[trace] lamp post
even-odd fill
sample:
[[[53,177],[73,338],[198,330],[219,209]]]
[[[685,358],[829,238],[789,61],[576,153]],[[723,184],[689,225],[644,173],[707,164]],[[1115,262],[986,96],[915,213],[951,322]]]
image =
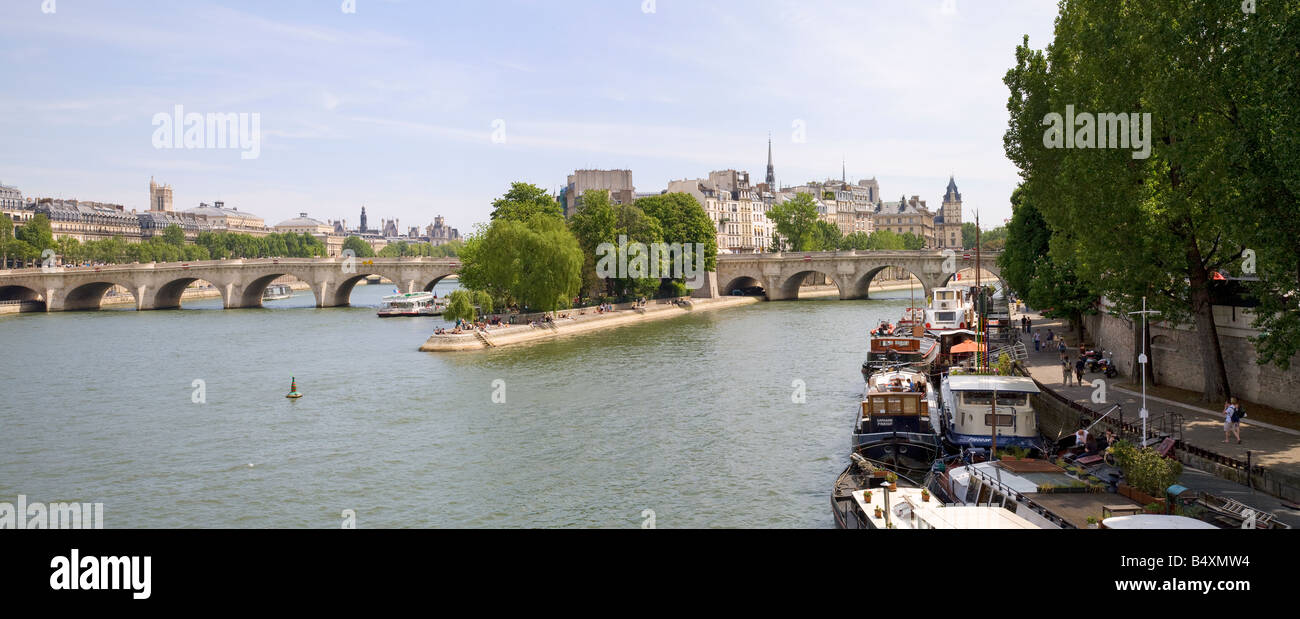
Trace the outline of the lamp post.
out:
[[[1138,361],[1141,367],[1142,381],[1142,406],[1140,412],[1143,427],[1142,434],[1142,447],[1146,447],[1148,419],[1149,415],[1147,407],[1146,384],[1146,366],[1148,362],[1147,347],[1147,320],[1149,315],[1157,315],[1162,312],[1147,309],[1146,303],[1147,297],[1143,296],[1143,310],[1139,312],[1130,312],[1129,315],[1142,315],[1142,351],[1138,357]]]

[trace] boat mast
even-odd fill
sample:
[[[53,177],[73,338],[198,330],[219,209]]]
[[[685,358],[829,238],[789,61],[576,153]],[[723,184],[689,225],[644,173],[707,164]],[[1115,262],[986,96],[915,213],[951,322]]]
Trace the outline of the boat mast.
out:
[[[981,368],[981,363],[987,364],[986,355],[979,349],[983,339],[981,335],[983,319],[982,314],[982,281],[981,274],[982,270],[979,213],[977,209],[976,216],[976,263],[975,267],[976,283],[976,294],[974,298],[976,305],[976,341],[977,345],[976,354],[977,361],[976,366],[977,370]]]
[[[992,413],[991,417],[992,423],[992,436],[990,460],[998,460],[997,453],[997,436],[999,423],[996,403],[997,397],[997,391],[995,383],[992,390],[991,409]]]

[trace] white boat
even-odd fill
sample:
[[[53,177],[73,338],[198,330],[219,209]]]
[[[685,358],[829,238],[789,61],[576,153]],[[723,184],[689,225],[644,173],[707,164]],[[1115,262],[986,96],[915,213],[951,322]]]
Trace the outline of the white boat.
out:
[[[947,287],[933,289],[930,306],[924,311],[925,328],[935,334],[941,334],[946,331],[963,330],[972,327],[975,323],[974,303],[971,298],[971,290],[967,287]]]
[[[263,294],[262,301],[270,301],[291,298],[293,295],[293,289],[287,284],[272,284],[266,288]]]
[[[1004,508],[990,505],[944,505],[922,488],[901,488],[891,491],[883,487],[855,491],[853,495],[853,508],[845,528],[868,529],[910,529],[914,530],[937,529],[1032,529],[1057,528],[1030,521]]]
[[[981,462],[945,469],[938,468],[926,484],[935,497],[949,505],[994,506],[1012,511],[1043,528],[1086,528],[1102,519],[1107,509],[1114,510],[1117,506],[1139,511],[1143,506],[1121,495],[1105,491],[1106,482],[1086,472],[1071,472],[1051,462],[1038,459],[1006,459]]]
[[[415,292],[417,293],[394,294],[383,297],[382,304],[377,313],[379,317],[426,316],[441,315],[446,308],[446,301],[429,292]]]
[[[1041,451],[1043,447],[1037,424],[1036,413],[1030,404],[1030,396],[1041,392],[1032,378],[1010,376],[950,375],[943,378],[941,390],[942,407],[941,424],[945,439],[957,448],[1000,448],[1015,447]]]

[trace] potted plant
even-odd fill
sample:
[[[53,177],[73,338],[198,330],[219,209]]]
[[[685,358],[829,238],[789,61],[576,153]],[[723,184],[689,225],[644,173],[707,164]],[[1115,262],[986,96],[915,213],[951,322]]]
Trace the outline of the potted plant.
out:
[[[921,497],[923,502],[930,502],[930,494],[928,489],[923,488],[921,492]]]
[[[892,472],[889,472],[886,478],[887,483],[888,482],[890,491],[897,491],[897,485],[898,475]]]
[[[875,518],[879,519],[883,518],[883,510],[880,506],[876,506],[874,512]]]
[[[1087,517],[1087,525],[1089,529],[1098,529],[1099,527],[1098,519],[1095,517]]]
[[[871,490],[868,490],[864,492],[864,501],[867,502],[871,502],[872,500],[873,494]]]

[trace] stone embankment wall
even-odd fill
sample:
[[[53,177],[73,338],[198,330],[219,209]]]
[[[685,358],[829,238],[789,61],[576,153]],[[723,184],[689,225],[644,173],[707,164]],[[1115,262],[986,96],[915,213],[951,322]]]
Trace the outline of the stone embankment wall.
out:
[[[683,305],[667,303],[651,302],[646,307],[606,314],[596,314],[591,309],[584,315],[579,315],[577,310],[566,310],[561,314],[569,314],[570,318],[561,319],[535,327],[525,323],[494,328],[485,332],[433,335],[419,348],[423,352],[449,352],[475,350],[544,340],[553,338],[680,316],[690,313],[758,303],[761,299],[754,297],[723,297],[715,299],[694,299]]]
[[[1259,366],[1253,344],[1247,339],[1259,333],[1250,327],[1253,317],[1241,308],[1215,306],[1216,324],[1229,381],[1234,395],[1251,402],[1257,402],[1277,409],[1300,412],[1300,400],[1294,396],[1300,392],[1300,354],[1293,358],[1289,370],[1284,371],[1271,364]],[[1199,392],[1203,389],[1202,357],[1196,331],[1191,326],[1174,328],[1162,323],[1153,323],[1148,326],[1152,336],[1150,353],[1155,377],[1158,384]],[[1119,371],[1126,376],[1135,376],[1133,323],[1117,316],[1101,313],[1085,318],[1085,326],[1093,343],[1101,349],[1113,352]],[[1140,321],[1135,328],[1141,329]]]

